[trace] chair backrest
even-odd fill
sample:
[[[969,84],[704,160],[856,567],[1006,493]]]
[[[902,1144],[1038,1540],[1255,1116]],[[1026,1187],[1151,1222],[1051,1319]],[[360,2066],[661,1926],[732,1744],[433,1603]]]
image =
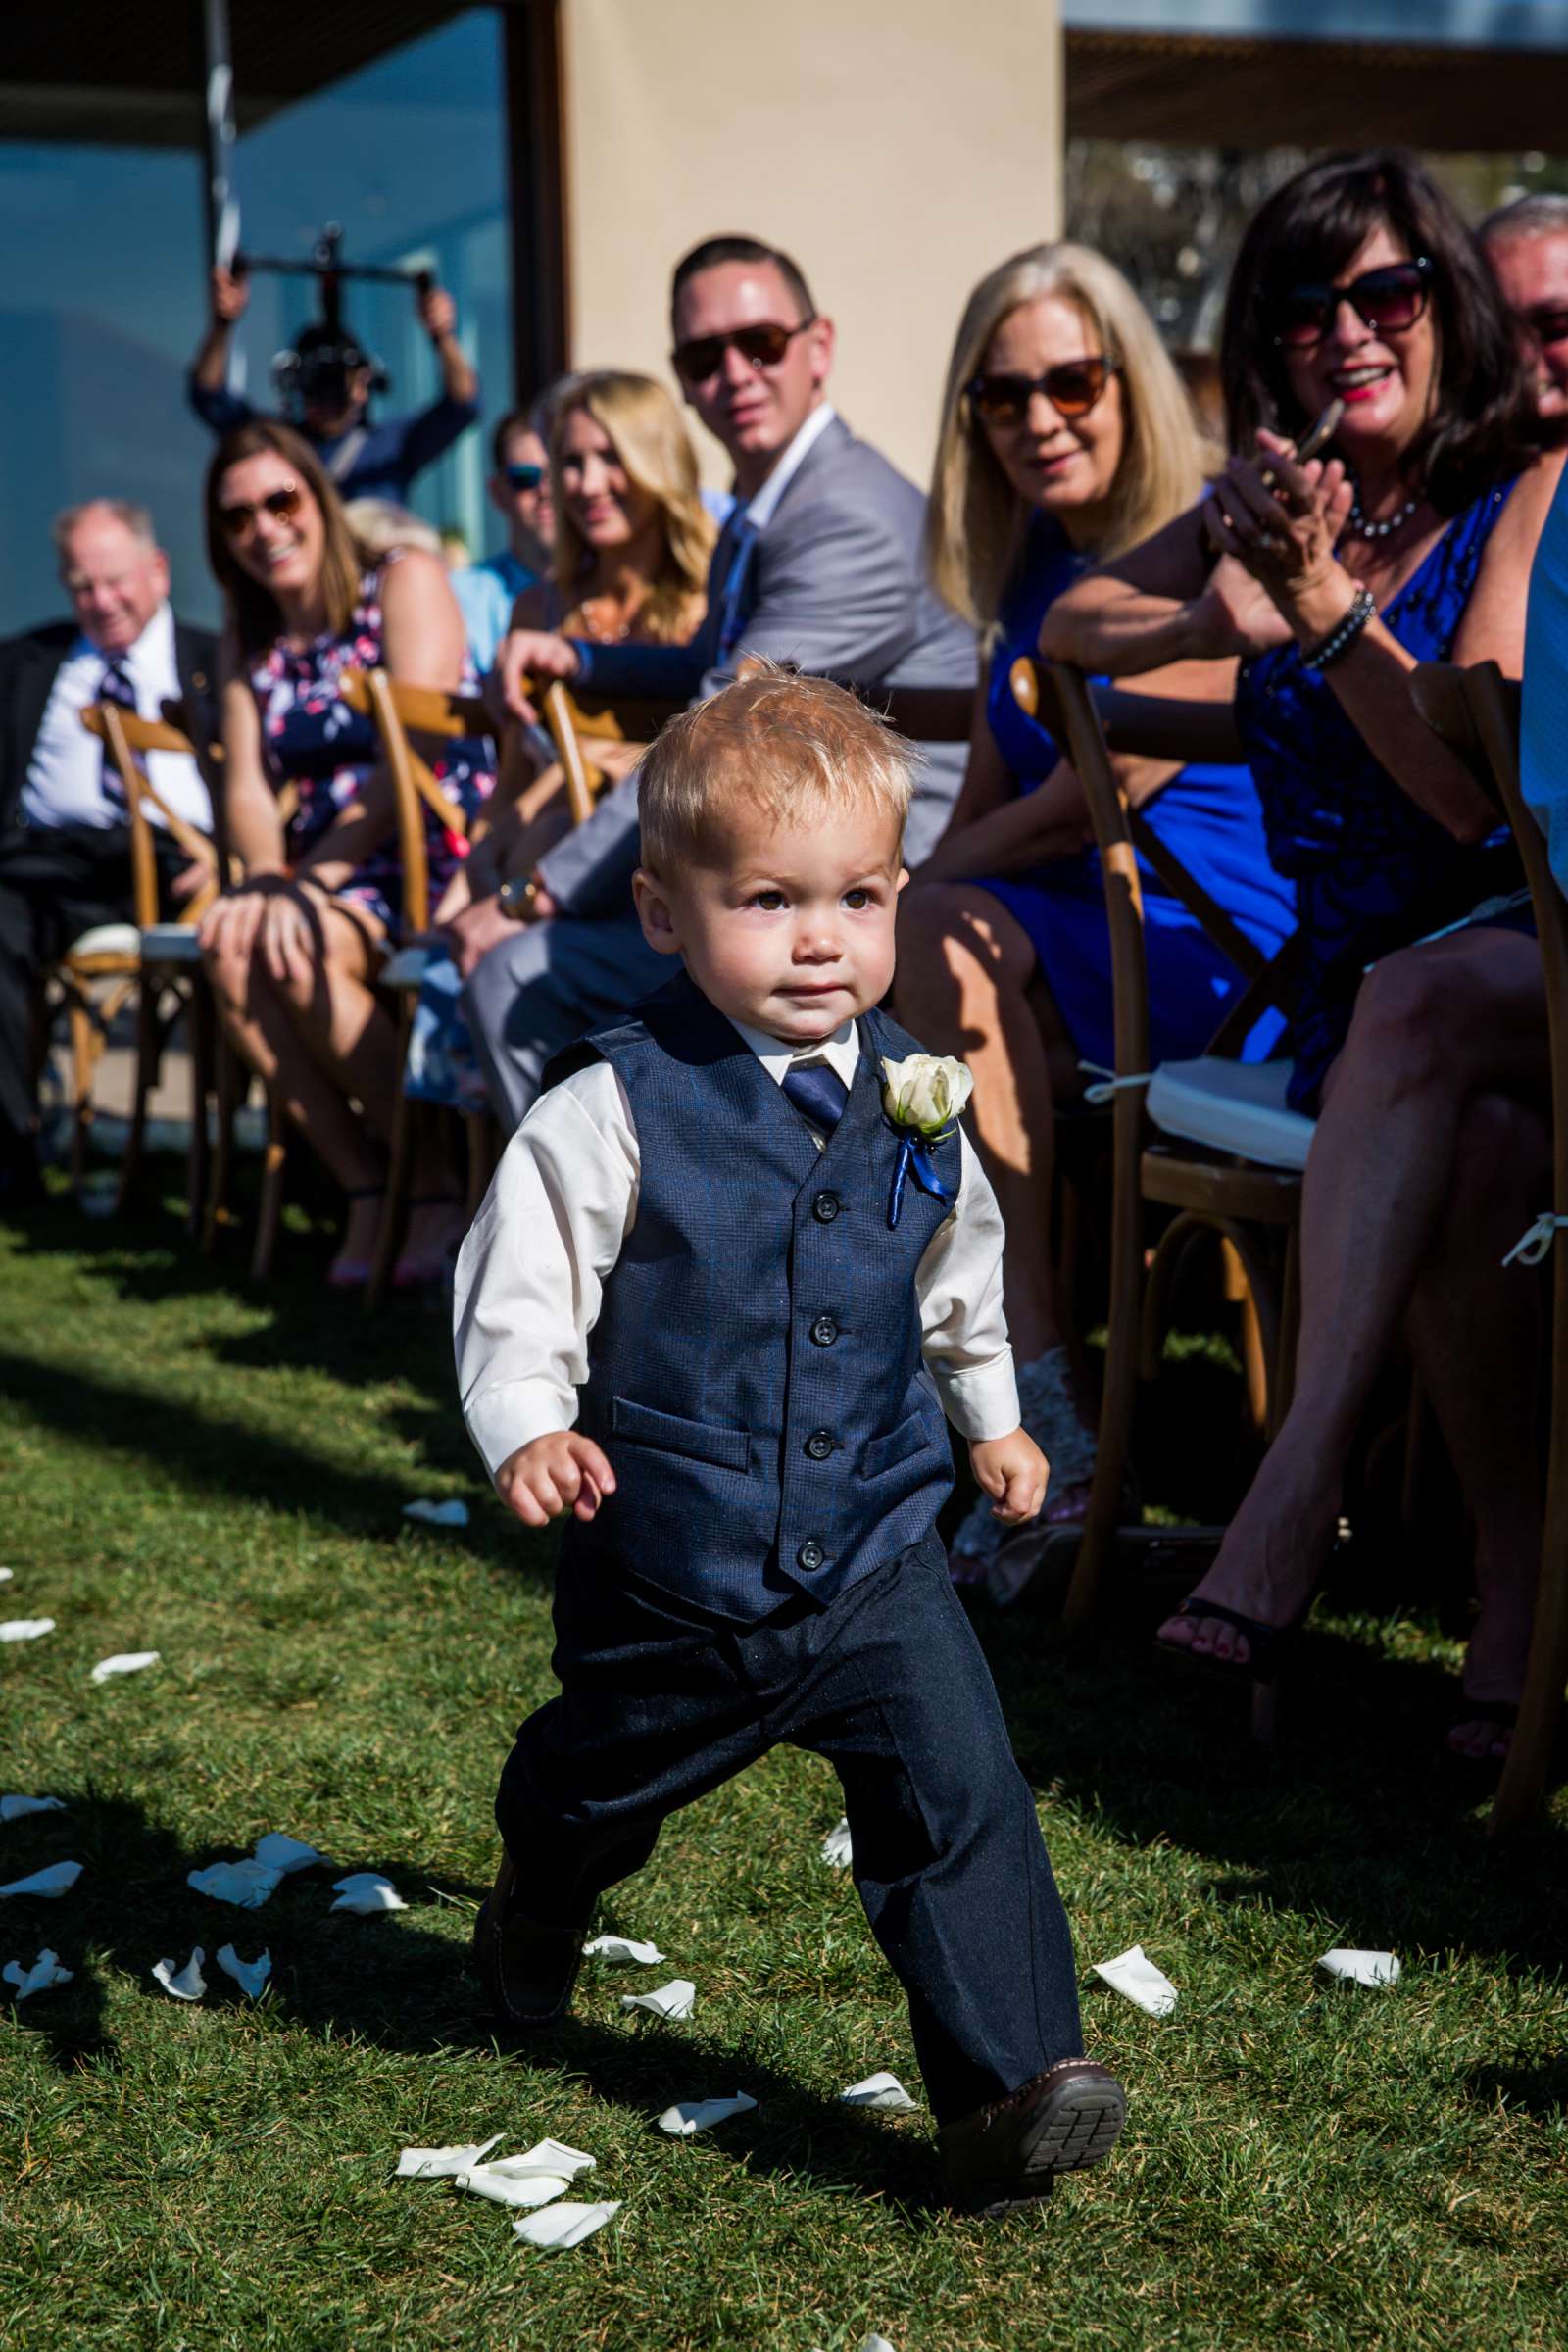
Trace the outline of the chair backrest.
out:
[[[203,759],[189,735],[167,719],[148,720],[112,702],[85,707],[80,715],[84,727],[107,746],[124,792],[129,825],[133,918],[139,928],[148,928],[159,921],[157,863],[149,807],[160,813],[169,832],[190,858],[212,863],[213,878],[185,903],[184,919],[196,922],[220,893],[220,869],[214,840],[201,832],[172,808],[152,783],[144,765],[145,755],[159,750],[192,757],[207,779],[212,771],[212,751]]]
[[[588,816],[605,782],[604,772],[595,766],[582,747],[595,741],[650,744],[666,721],[685,706],[679,702],[614,699],[554,681],[542,688],[526,689],[538,702],[564,772],[573,824],[579,824]]]
[[[392,782],[399,838],[405,928],[416,933],[427,928],[430,912],[428,860],[423,810],[428,809],[442,826],[466,838],[469,823],[463,808],[443,795],[429,763],[410,738],[419,736],[433,744],[491,736],[494,726],[485,706],[477,698],[395,680],[381,667],[368,671],[348,669],[339,674],[339,699],[373,721]]]

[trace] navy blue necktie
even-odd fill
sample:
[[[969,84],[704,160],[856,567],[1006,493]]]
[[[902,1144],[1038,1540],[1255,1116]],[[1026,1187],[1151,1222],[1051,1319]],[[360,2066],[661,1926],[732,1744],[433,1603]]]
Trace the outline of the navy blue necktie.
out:
[[[849,1091],[844,1082],[829,1065],[820,1060],[793,1065],[782,1080],[782,1091],[814,1131],[825,1140],[832,1135],[847,1103]]]
[[[107,661],[96,698],[99,703],[111,703],[132,715],[137,711],[135,685],[120,661],[112,659]],[[101,789],[107,802],[122,811],[127,806],[124,788],[107,739],[101,751]]]
[[[720,591],[716,660],[717,665],[724,666],[740,642],[751,610],[747,596],[751,559],[760,533],[743,514],[734,524],[731,546]]]

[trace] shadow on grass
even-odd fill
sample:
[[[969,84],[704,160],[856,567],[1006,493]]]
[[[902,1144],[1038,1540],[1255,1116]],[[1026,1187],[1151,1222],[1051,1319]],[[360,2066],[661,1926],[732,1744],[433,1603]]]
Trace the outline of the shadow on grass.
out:
[[[0,1940],[28,1963],[47,1944],[75,1972],[72,1985],[27,1999],[13,2014],[63,2072],[117,2066],[119,2049],[107,2022],[105,1970],[122,1971],[154,2005],[171,2000],[150,1973],[160,1958],[183,1967],[196,1943],[205,1950],[206,2009],[254,2007],[217,1964],[218,1947],[231,1942],[245,1961],[269,1949],[273,1974],[258,2007],[263,2016],[333,2041],[352,2035],[385,2049],[415,2054],[485,2052],[545,2086],[551,2077],[572,2080],[648,2122],[703,2082],[746,2087],[760,2107],[726,2128],[722,2144],[730,2159],[759,2175],[809,2178],[816,2185],[888,2200],[916,2214],[939,2198],[935,2154],[930,2139],[819,2096],[739,2045],[687,2027],[675,2033],[648,2016],[621,2034],[578,2018],[540,2037],[501,2036],[485,2014],[466,1940],[481,1888],[423,1877],[404,1864],[364,1856],[292,1875],[258,1911],[242,1911],[200,1895],[186,1884],[188,1873],[220,1857],[209,1847],[190,1847],[132,1803],[68,1792],[69,1813],[35,1817],[6,1832],[17,1876],[71,1856],[87,1865],[75,1887],[58,1902],[15,1897],[6,1903]],[[447,1903],[457,1933],[434,1934],[410,1913],[389,1920],[331,1914],[332,1881],[352,1870],[383,1869],[416,1909],[432,1896]]]
[[[1128,1844],[1172,1843],[1207,1860],[1218,1899],[1321,1917],[1327,1941],[1411,1953],[1452,1950],[1487,1958],[1506,1970],[1561,1973],[1568,1948],[1568,1885],[1562,1833],[1547,1823],[1494,1843],[1484,1819],[1496,1776],[1446,1756],[1443,1734],[1463,1711],[1456,1677],[1439,1661],[1387,1656],[1379,1645],[1330,1630],[1308,1634],[1291,1682],[1280,1685],[1280,1740],[1271,1754],[1250,1740],[1250,1680],[1185,1669],[1157,1654],[1152,1638],[1171,1593],[1119,1587],[1109,1631],[1076,1643],[1053,1625],[1021,1616],[977,1619],[1022,1768],[1030,1782],[1074,1805]]]

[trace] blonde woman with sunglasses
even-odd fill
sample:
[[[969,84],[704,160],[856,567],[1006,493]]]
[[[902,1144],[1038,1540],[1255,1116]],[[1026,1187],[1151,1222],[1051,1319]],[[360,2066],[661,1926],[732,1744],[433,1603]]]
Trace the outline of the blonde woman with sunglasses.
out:
[[[352,1287],[368,1277],[381,1202],[384,1154],[399,1080],[396,1029],[372,986],[384,952],[400,935],[403,892],[390,781],[381,771],[372,725],[342,702],[337,684],[345,668],[384,667],[393,677],[435,688],[476,690],[460,615],[439,555],[400,548],[366,565],[336,492],[307,442],[284,425],[257,419],[225,437],[208,469],[206,504],[209,558],[227,609],[220,670],[228,828],[245,879],[211,909],[200,934],[223,1030],[247,1066],[282,1086],[289,1113],[343,1187],[349,1203],[343,1244],[327,1277],[333,1287]],[[431,1143],[417,1168],[406,1268],[423,1264],[424,1226],[452,1218],[457,1177]],[[487,742],[453,743],[433,770],[442,792],[471,820],[495,782]],[[466,845],[461,832],[429,815],[426,841],[432,894],[446,888]],[[282,786],[293,785],[298,805],[286,819],[278,807]]]
[[[904,897],[898,1016],[937,1049],[962,1053],[975,1073],[975,1135],[1005,1218],[1007,1312],[1017,1347],[1025,1425],[1053,1462],[1046,1523],[1062,1525],[1083,1516],[1095,1441],[1073,1378],[1052,1285],[1049,1246],[1055,1112],[1082,1096],[1081,1064],[1113,1062],[1109,948],[1101,872],[1081,787],[1049,732],[1017,709],[1008,680],[1014,658],[1034,651],[1044,612],[1089,565],[1136,543],[1184,509],[1201,489],[1203,447],[1179,376],[1131,287],[1102,257],[1080,245],[1039,245],[1004,262],[974,288],[960,323],[948,373],[927,528],[931,571],[940,593],[979,631],[985,662],[965,777],[949,828]],[[1246,768],[1122,761],[1126,789],[1177,858],[1267,955],[1293,927],[1291,891],[1269,868],[1256,800]],[[1148,867],[1143,870],[1154,1058],[1200,1053],[1244,981]],[[952,1567],[960,1581],[984,1577],[1004,1533],[982,1495],[956,1536]],[[1195,662],[1167,669],[1151,691],[1208,700],[1229,696],[1230,679]],[[1264,1052],[1271,1034],[1261,1023],[1250,1050]]]

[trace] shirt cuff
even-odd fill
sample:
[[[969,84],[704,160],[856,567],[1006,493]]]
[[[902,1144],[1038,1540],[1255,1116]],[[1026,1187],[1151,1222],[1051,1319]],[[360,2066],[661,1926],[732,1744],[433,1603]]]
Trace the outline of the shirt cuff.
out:
[[[576,1390],[536,1378],[503,1383],[482,1390],[464,1407],[467,1431],[493,1481],[504,1462],[521,1446],[540,1437],[573,1427],[577,1418]]]
[[[569,636],[565,641],[573,647],[578,657],[579,667],[571,683],[581,685],[591,684],[593,673],[593,650],[590,642]]]
[[[1012,1351],[1008,1346],[986,1363],[958,1370],[946,1370],[940,1362],[931,1364],[947,1419],[969,1444],[1011,1435],[1021,1424]]]

